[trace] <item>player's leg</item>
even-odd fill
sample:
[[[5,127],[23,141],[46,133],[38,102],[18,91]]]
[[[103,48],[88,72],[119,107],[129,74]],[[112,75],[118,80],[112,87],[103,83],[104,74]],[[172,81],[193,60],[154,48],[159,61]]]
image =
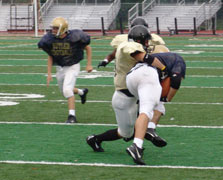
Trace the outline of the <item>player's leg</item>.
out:
[[[152,142],[155,146],[159,147],[163,147],[167,145],[167,144],[166,140],[162,138],[158,135],[156,131],[156,127],[159,122],[160,119],[162,115],[165,115],[165,110],[164,103],[162,102],[160,102],[155,108],[153,117],[151,121],[149,122],[146,134],[145,135],[145,139],[146,139]]]
[[[64,96],[68,99],[68,109],[69,113],[67,121],[67,123],[75,123],[77,122],[76,118],[75,105],[75,98],[73,89],[74,89],[76,83],[76,79],[80,71],[80,64],[76,64],[69,67],[65,67],[65,74],[63,84],[63,92]]]
[[[112,141],[117,140],[123,137],[128,138],[132,136],[134,132],[134,125],[136,118],[137,111],[136,100],[134,97],[127,97],[126,95],[119,91],[115,91],[115,92],[112,99],[112,105],[115,112],[116,118],[116,120],[118,124],[118,128],[112,129],[100,134],[88,136],[86,142],[91,146],[93,150],[98,152],[102,152],[104,151],[102,147],[101,148],[101,143],[104,141]]]
[[[126,149],[127,153],[133,158],[134,162],[138,164],[143,165],[145,164],[143,160],[142,161],[143,153],[143,142],[144,138],[147,128],[149,120],[151,120],[153,116],[153,112],[154,108],[159,101],[161,93],[161,87],[159,83],[158,76],[156,70],[152,68],[147,66],[143,66],[131,72],[127,77],[127,86],[130,92],[137,97],[138,97],[139,101],[139,107],[140,107],[139,111],[139,115],[136,121],[135,128],[135,136],[132,145]]]
[[[79,95],[81,99],[81,103],[84,104],[85,104],[87,96],[87,94],[89,90],[86,88],[82,89],[76,88],[74,88],[74,94],[78,94]]]

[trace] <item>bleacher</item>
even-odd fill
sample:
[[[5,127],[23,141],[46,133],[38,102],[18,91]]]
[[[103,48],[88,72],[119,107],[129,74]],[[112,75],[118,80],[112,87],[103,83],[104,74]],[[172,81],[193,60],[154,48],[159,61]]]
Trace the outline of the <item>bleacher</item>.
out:
[[[82,3],[58,3],[58,0],[47,0],[41,7],[38,13],[40,18],[39,19],[39,28],[44,30],[50,28],[50,24],[55,17],[61,16],[67,19],[69,24],[69,28],[72,29],[95,30],[101,30],[102,26],[101,20],[102,16],[104,20],[104,29],[108,30],[114,21],[120,9],[121,3],[120,5],[121,0],[115,0],[111,1],[109,0],[105,3],[97,4],[99,3],[88,3],[84,0],[82,0]],[[17,4],[13,5],[7,4],[0,4],[0,31],[17,30],[33,30],[34,26],[34,18],[33,5],[29,6],[28,4]],[[93,0],[90,2],[97,2],[97,0]],[[11,10],[9,9],[11,5]]]
[[[116,0],[112,3],[100,4],[95,4],[93,3],[89,4],[85,3],[79,4],[61,4],[51,3],[49,8],[48,8],[47,12],[42,12],[42,20],[44,28],[45,29],[49,29],[50,24],[55,17],[60,16],[61,16],[67,19],[69,24],[69,28],[72,29],[94,30],[100,30],[102,26],[101,20],[102,16],[104,20],[104,26],[105,30],[109,29],[109,28],[114,21],[117,15],[120,8],[120,0]],[[53,0],[48,0],[51,1]]]
[[[148,21],[149,25],[151,31],[156,31],[157,27],[156,18],[158,18],[159,22],[159,29],[162,31],[166,31],[175,29],[175,17],[177,20],[177,26],[178,30],[193,30],[194,28],[194,18],[196,18],[196,28],[199,28],[205,21],[209,21],[217,12],[221,7],[221,0],[211,0],[207,3],[199,3],[199,1],[197,1],[197,3],[190,4],[192,3],[186,3],[186,1],[182,0],[181,1],[177,1],[177,3],[167,4],[163,4],[156,0],[144,0],[142,12],[143,12],[143,17]]]
[[[8,23],[10,20],[10,14],[9,16],[10,12],[10,6],[8,5],[1,5],[0,8],[0,18],[1,16],[0,21],[0,31],[7,31],[8,27]]]

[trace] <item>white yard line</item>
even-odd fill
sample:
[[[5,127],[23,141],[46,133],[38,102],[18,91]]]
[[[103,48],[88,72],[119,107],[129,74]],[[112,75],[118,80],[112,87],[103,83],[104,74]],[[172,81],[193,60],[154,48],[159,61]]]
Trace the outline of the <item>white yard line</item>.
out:
[[[20,47],[24,47],[32,45],[37,45],[37,43],[31,43],[27,44],[22,44],[10,45],[6,46],[8,45],[0,46],[0,51],[14,51],[12,52],[17,51],[22,51],[20,50],[4,50],[7,48]]]
[[[0,121],[0,124],[8,124],[25,125],[52,125],[69,126],[115,126],[116,128],[117,124],[107,124],[91,123],[78,123],[72,124],[64,123],[48,122],[8,122]],[[223,126],[200,126],[192,125],[194,126],[178,125],[158,125],[158,127],[163,128],[194,128],[211,129],[223,129]]]
[[[191,169],[208,170],[222,170],[223,168],[223,167],[207,167],[189,166],[169,166],[165,165],[155,166],[142,165],[144,166],[137,165],[133,165],[117,164],[113,164],[95,163],[80,163],[62,162],[57,162],[37,161],[0,161],[0,163],[15,164],[29,164],[46,165],[54,165],[71,166],[89,166],[106,167],[118,167],[135,168],[161,168],[178,169]]]
[[[0,73],[1,76],[1,74],[4,75],[38,75],[36,74],[41,75],[45,75],[48,73]],[[222,78],[223,76],[223,75],[187,75],[187,77],[195,77],[210,78],[217,78],[215,77]],[[103,77],[112,77],[113,79],[114,75],[113,74],[115,73],[111,72],[97,71],[99,72],[94,72],[94,73],[95,74],[108,73],[106,74],[110,73],[112,75],[108,76],[104,76],[103,74]],[[81,72],[80,75],[82,74],[86,74],[86,73],[87,72]],[[86,75],[90,75],[93,74],[93,73],[91,73],[89,74]],[[14,65],[9,65],[12,66]]]
[[[4,83],[0,83],[0,85],[11,86],[46,86],[46,84],[12,84]],[[205,89],[218,89],[218,88],[222,89],[223,87],[215,87],[203,86],[199,87],[201,86],[182,86],[179,88],[189,88],[194,89],[198,88]],[[97,87],[112,87],[115,85],[103,85],[91,84],[93,85],[85,84],[76,84],[76,86],[82,86]],[[59,86],[56,84],[52,84],[49,86]]]
[[[45,67],[48,65],[0,65],[0,67]],[[223,69],[223,67],[187,67],[187,69]],[[113,66],[109,66],[106,68],[115,68]],[[95,66],[92,67],[97,68],[96,64]]]
[[[198,102],[169,102],[166,104],[174,104],[189,105],[223,105],[223,103],[217,103],[219,102],[213,103],[208,103],[204,102],[206,103]],[[68,101],[66,100],[48,100],[32,99],[13,99],[14,102],[23,102],[27,101],[32,102],[60,102],[58,103],[64,102],[64,103]],[[111,103],[111,101],[97,100],[89,100],[86,102],[91,103]],[[76,100],[76,102],[81,102],[80,100]],[[7,99],[6,97],[4,100]],[[0,98],[1,100],[1,96]]]
[[[22,59],[12,58],[14,59],[10,58],[9,59],[3,58],[5,59],[0,59],[1,62],[1,60],[4,61],[10,61],[14,60],[19,61],[25,61],[23,60],[28,61],[47,61],[47,59],[46,58],[42,59]],[[218,60],[220,61],[213,61],[215,60],[211,61],[213,60],[208,61],[204,61],[194,60],[188,61],[190,60],[185,60],[186,63],[223,63],[223,61]],[[100,61],[98,60],[94,60],[98,62]]]

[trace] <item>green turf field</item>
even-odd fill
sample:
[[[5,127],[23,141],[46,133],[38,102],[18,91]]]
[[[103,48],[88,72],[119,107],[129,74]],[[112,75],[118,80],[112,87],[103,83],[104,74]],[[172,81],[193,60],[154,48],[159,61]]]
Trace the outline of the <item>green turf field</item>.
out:
[[[59,92],[55,77],[49,88],[46,87],[47,55],[37,48],[38,38],[26,37],[0,37],[0,163],[0,180],[102,180],[106,179],[119,180],[135,179],[170,180],[220,180],[223,174],[223,161],[222,157],[223,147],[223,117],[223,40],[222,36],[210,37],[187,37],[163,37],[169,49],[182,55],[187,63],[186,79],[182,83],[181,88],[171,103],[166,104],[166,115],[161,118],[160,125],[157,129],[158,133],[167,140],[168,144],[165,148],[156,148],[149,141],[144,142],[145,152],[143,157],[148,166],[143,167],[135,165],[125,150],[132,142],[127,143],[122,140],[103,143],[104,153],[95,153],[86,144],[85,139],[88,135],[100,133],[111,128],[116,128],[116,123],[111,104],[112,95],[114,91],[113,82],[113,75],[114,63],[110,63],[106,68],[97,69],[97,64],[113,49],[108,45],[113,37],[92,37],[91,45],[93,52],[93,60],[94,72],[89,74],[84,71],[86,60],[81,61],[82,70],[77,81],[77,87],[89,89],[87,103],[82,105],[77,95],[76,112],[78,124],[68,125],[64,123],[67,117],[67,102]]]

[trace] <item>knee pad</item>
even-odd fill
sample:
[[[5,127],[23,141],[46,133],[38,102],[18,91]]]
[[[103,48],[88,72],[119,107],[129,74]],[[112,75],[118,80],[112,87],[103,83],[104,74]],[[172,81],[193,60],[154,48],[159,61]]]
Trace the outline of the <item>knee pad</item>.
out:
[[[72,89],[65,89],[67,88],[63,89],[63,94],[65,98],[68,98],[74,96],[74,93]]]

